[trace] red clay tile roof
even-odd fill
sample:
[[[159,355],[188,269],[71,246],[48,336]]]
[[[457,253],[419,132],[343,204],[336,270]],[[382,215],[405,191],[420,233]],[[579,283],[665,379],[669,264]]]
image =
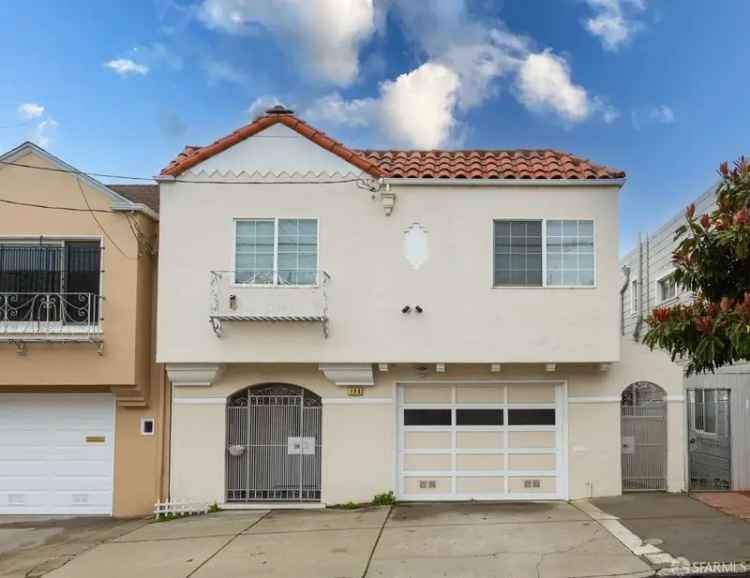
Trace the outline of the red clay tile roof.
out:
[[[118,193],[133,202],[143,204],[158,213],[159,209],[159,186],[156,184],[151,185],[147,184],[111,184],[106,186],[110,189]]]
[[[417,178],[502,179],[617,179],[625,177],[625,173],[564,152],[550,149],[528,150],[510,150],[361,150],[355,151],[371,162],[377,165],[381,172],[391,178]]]
[[[470,179],[613,179],[625,178],[625,173],[564,152],[548,149],[526,150],[357,150],[348,148],[314,128],[281,107],[277,107],[243,127],[207,146],[187,146],[160,174],[168,176],[177,176],[188,169],[275,124],[282,123],[329,151],[374,177],[421,179],[465,178]]]
[[[203,161],[225,150],[251,136],[277,123],[283,124],[309,139],[318,145],[336,155],[374,177],[382,177],[376,165],[362,157],[339,142],[332,139],[322,132],[310,126],[302,120],[287,112],[276,112],[258,117],[252,122],[204,147],[188,146],[165,168],[161,171],[161,175],[176,176]]]

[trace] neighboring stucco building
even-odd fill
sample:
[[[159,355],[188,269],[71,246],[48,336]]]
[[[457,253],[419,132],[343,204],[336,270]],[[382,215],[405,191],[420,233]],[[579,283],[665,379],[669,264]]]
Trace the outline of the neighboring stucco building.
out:
[[[721,368],[713,374],[701,374],[683,378],[681,365],[673,363],[674,372],[679,371],[686,390],[687,478],[690,489],[723,489],[750,490],[750,365],[742,364]],[[637,246],[621,260],[626,279],[622,291],[623,333],[626,339],[635,342],[641,340],[647,329],[644,321],[655,307],[672,305],[691,300],[692,294],[675,285],[671,276],[673,271],[672,254],[677,244],[674,238],[676,230],[685,222],[684,209],[652,233],[641,238]],[[696,214],[709,213],[715,209],[715,186],[694,200]],[[638,360],[653,356],[645,346],[639,346]],[[657,383],[658,377],[646,379]]]
[[[621,397],[627,387],[650,376],[665,390],[665,452],[659,487],[675,492],[684,489],[682,383],[661,353],[642,361],[639,346],[621,338],[619,292],[622,282],[618,261],[618,196],[625,174],[555,150],[481,151],[352,151],[279,107],[207,147],[189,147],[161,173],[157,362],[166,364],[172,390],[171,498],[233,504],[310,501],[330,504],[368,499],[390,489],[401,499],[566,499],[619,494],[622,490]]]
[[[155,297],[158,191],[156,187],[109,187],[82,173],[35,145],[27,142],[0,157],[0,346],[0,514],[110,514],[126,516],[148,513],[165,493],[165,448],[168,394],[162,366],[155,365],[153,307]]]

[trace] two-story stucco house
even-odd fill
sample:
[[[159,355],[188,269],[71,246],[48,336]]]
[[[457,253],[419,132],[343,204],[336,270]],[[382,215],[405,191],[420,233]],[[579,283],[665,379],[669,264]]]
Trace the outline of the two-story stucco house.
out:
[[[154,319],[158,193],[156,186],[107,186],[75,169],[34,144],[26,143],[0,156],[0,514],[110,514],[126,516],[146,514],[164,494],[165,464],[166,383],[163,369],[154,363]]]
[[[750,364],[745,363],[721,368],[712,374],[699,374],[683,378],[679,361],[671,366],[684,384],[687,407],[686,417],[687,443],[687,484],[690,490],[750,490]],[[673,266],[672,253],[676,247],[675,232],[686,221],[683,210],[650,234],[643,236],[636,247],[621,260],[626,277],[622,292],[623,334],[627,340],[640,341],[647,330],[644,320],[654,308],[689,301],[693,295],[675,284],[672,279]],[[697,214],[709,213],[715,209],[715,186],[711,188],[693,201]],[[647,380],[661,386],[657,377],[651,376]],[[643,346],[640,354],[650,355]]]
[[[617,198],[625,173],[555,150],[463,150],[417,151],[351,150],[279,106],[207,147],[187,147],[160,175],[161,200],[157,361],[165,364],[172,385],[171,498],[235,504],[286,502],[336,503],[365,500],[389,490],[406,500],[563,499],[621,493],[621,394],[654,365],[658,373],[665,364],[660,353],[636,366],[628,361],[637,347],[620,336]],[[666,379],[668,446],[659,484],[674,492],[683,489],[682,385]]]

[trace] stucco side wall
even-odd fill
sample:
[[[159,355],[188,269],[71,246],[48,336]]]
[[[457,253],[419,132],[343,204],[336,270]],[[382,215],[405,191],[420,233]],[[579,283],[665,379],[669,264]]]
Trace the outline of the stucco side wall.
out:
[[[396,384],[402,381],[419,381],[413,365],[391,365],[388,372],[375,372],[376,385],[366,389],[363,398],[347,398],[344,390],[328,382],[315,364],[239,364],[229,366],[219,381],[211,387],[174,387],[172,446],[172,498],[222,502],[224,498],[225,400],[229,395],[248,386],[276,382],[301,385],[323,398],[323,430],[322,489],[324,502],[328,504],[370,500],[374,494],[393,489],[395,480]],[[608,371],[601,371],[598,366],[562,366],[550,374],[538,365],[504,367],[500,373],[491,373],[488,366],[470,365],[449,365],[445,374],[429,373],[426,379],[451,381],[462,380],[558,380],[567,382],[568,406],[568,485],[570,498],[616,495],[621,492],[620,396],[623,389],[636,378],[626,370],[615,365]],[[677,491],[683,488],[683,447],[681,401],[669,402],[669,490]],[[663,376],[669,395],[681,395],[681,381],[667,382],[671,371],[667,367]],[[623,346],[626,356],[639,352]]]

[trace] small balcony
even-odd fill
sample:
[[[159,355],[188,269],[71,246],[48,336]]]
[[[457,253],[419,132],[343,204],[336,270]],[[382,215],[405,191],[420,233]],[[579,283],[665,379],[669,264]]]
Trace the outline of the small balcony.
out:
[[[101,296],[93,293],[55,292],[0,292],[0,342],[12,342],[17,343],[54,341],[101,342]]]
[[[210,284],[210,321],[217,336],[222,337],[224,322],[272,322],[321,323],[324,336],[328,337],[328,317],[326,288],[331,277],[324,271],[289,271],[279,270],[259,272],[249,276],[246,274],[238,275],[233,271],[211,271]]]

